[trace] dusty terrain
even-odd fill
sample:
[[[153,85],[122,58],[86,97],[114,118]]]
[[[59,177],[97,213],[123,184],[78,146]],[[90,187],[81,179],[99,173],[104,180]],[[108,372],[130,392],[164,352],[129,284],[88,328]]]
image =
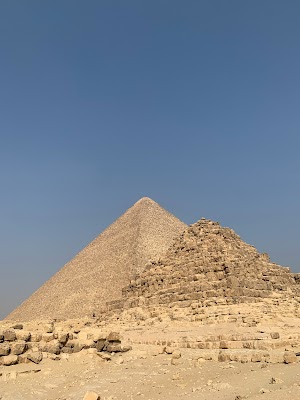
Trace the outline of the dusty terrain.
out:
[[[82,400],[87,391],[93,391],[105,399],[124,399],[167,400],[184,398],[210,400],[216,399],[233,400],[247,399],[284,400],[295,400],[300,398],[300,365],[295,355],[300,349],[298,344],[299,320],[288,316],[279,315],[271,321],[254,323],[229,322],[225,323],[174,321],[158,318],[131,322],[123,320],[108,322],[99,322],[86,319],[66,321],[54,324],[44,323],[25,323],[22,330],[14,330],[19,336],[31,331],[32,339],[39,342],[27,342],[29,347],[30,343],[41,350],[45,340],[52,339],[45,344],[57,342],[51,335],[61,335],[65,332],[73,332],[73,342],[85,344],[87,348],[77,352],[64,353],[65,346],[59,354],[43,351],[43,360],[36,364],[25,360],[17,365],[0,366],[0,400],[40,399],[45,400]],[[125,352],[97,351],[96,336],[100,337],[99,331],[120,331],[123,346],[133,348]],[[287,352],[295,354],[293,359],[284,361],[284,356]],[[6,321],[2,323],[2,330],[9,327],[10,323]],[[243,309],[242,305],[237,305],[236,312],[242,313]],[[50,327],[53,333],[45,333]],[[88,337],[94,337],[95,342],[91,341]],[[265,358],[256,357],[262,353]],[[31,348],[24,355],[35,349]],[[222,356],[225,352],[228,358]]]
[[[0,367],[0,395],[2,400],[44,399],[51,400],[81,400],[89,389],[99,394],[102,399],[128,399],[167,400],[184,398],[210,400],[216,399],[231,400],[238,399],[295,400],[300,398],[300,384],[299,380],[300,364],[272,364],[224,362],[197,360],[192,349],[181,349],[181,356],[178,360],[178,365],[171,365],[172,355],[163,354],[153,355],[153,346],[148,345],[136,345],[132,351],[122,355],[113,355],[110,361],[104,361],[97,355],[88,353],[87,349],[59,361],[45,359],[38,365],[21,364],[9,367]]]

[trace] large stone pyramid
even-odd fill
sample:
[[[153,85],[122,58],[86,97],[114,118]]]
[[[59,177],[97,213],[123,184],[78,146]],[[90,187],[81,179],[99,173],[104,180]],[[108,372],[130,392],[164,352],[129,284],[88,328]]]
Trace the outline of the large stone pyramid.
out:
[[[109,304],[110,309],[157,306],[170,308],[175,307],[189,307],[198,308],[214,305],[225,305],[257,302],[264,298],[282,296],[291,298],[299,296],[299,276],[290,272],[289,267],[283,267],[271,262],[267,254],[261,254],[252,246],[242,241],[240,237],[231,229],[222,227],[216,222],[201,218],[201,220],[187,228],[175,241],[162,258],[148,266],[139,276],[123,289],[123,299]]]
[[[161,207],[151,199],[144,197],[136,203],[78,254],[31,296],[9,315],[6,319],[23,321],[54,318],[59,319],[78,318],[88,315],[99,314],[101,308],[106,302],[121,297],[121,288],[128,284],[131,276],[141,271],[147,262],[151,259],[155,259],[167,250],[174,238],[182,232],[186,225]]]

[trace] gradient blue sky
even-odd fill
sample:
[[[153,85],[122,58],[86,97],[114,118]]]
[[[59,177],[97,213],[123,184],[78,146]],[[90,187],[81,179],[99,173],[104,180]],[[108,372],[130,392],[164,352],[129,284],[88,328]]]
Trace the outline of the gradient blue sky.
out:
[[[296,0],[216,0],[178,1],[50,0],[2,0],[0,4],[0,222],[0,319],[27,297],[106,227],[142,196],[149,196],[188,224],[203,216],[235,229],[245,240],[271,256],[272,260],[300,272],[299,213],[300,179],[300,2]]]

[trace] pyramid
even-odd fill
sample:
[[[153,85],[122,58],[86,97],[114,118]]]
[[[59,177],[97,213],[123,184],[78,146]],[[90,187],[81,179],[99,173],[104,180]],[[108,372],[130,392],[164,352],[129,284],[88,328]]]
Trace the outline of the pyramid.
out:
[[[202,219],[184,230],[160,259],[151,263],[122,290],[122,298],[108,303],[107,321],[113,322],[117,319],[132,344],[142,344],[154,346],[169,346],[164,350],[170,354],[175,348],[192,349],[193,360],[232,361],[236,362],[295,363],[300,353],[300,274],[291,273],[289,268],[272,263],[267,254],[261,254],[252,246],[246,243],[231,229],[222,227],[216,222]]]
[[[246,243],[231,229],[221,227],[219,223],[203,219],[190,226],[179,236],[161,259],[148,266],[139,276],[123,289],[123,299],[109,303],[109,309],[127,309],[140,306],[144,307],[155,306],[168,308],[205,307],[212,305],[228,305],[240,303],[255,303],[267,298],[281,297],[293,299],[299,296],[299,274],[293,274],[288,267],[283,267],[271,262],[267,254],[261,254],[252,246]]]
[[[98,316],[106,302],[117,299],[121,296],[121,288],[128,284],[131,276],[140,272],[149,260],[158,258],[171,244],[174,238],[182,232],[186,225],[149,198],[145,197],[137,202],[87,246],[7,317],[6,319],[24,321],[44,319],[61,319],[78,318],[94,315]]]

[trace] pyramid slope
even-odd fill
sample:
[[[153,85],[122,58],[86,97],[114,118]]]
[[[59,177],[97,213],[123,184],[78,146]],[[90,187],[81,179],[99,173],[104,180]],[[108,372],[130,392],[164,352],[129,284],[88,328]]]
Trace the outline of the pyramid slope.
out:
[[[156,259],[169,247],[175,237],[183,231],[186,225],[149,198],[143,198],[136,203],[61,269],[30,297],[9,315],[5,319],[22,321],[54,318],[59,319],[78,318],[88,315],[99,314],[106,302],[121,297],[121,288],[127,285],[132,274],[142,271],[143,266],[151,259]]]
[[[252,246],[242,241],[238,235],[231,229],[222,227],[216,222],[203,219],[187,228],[175,241],[175,242],[159,261],[153,263],[125,288],[123,288],[123,300],[109,304],[110,309],[123,308],[130,308],[138,306],[188,307],[196,305],[200,307],[219,304],[231,304],[257,302],[264,298],[285,296],[291,298],[299,296],[299,280],[297,275],[290,272],[289,268],[280,266],[271,262],[266,254],[261,254]]]

